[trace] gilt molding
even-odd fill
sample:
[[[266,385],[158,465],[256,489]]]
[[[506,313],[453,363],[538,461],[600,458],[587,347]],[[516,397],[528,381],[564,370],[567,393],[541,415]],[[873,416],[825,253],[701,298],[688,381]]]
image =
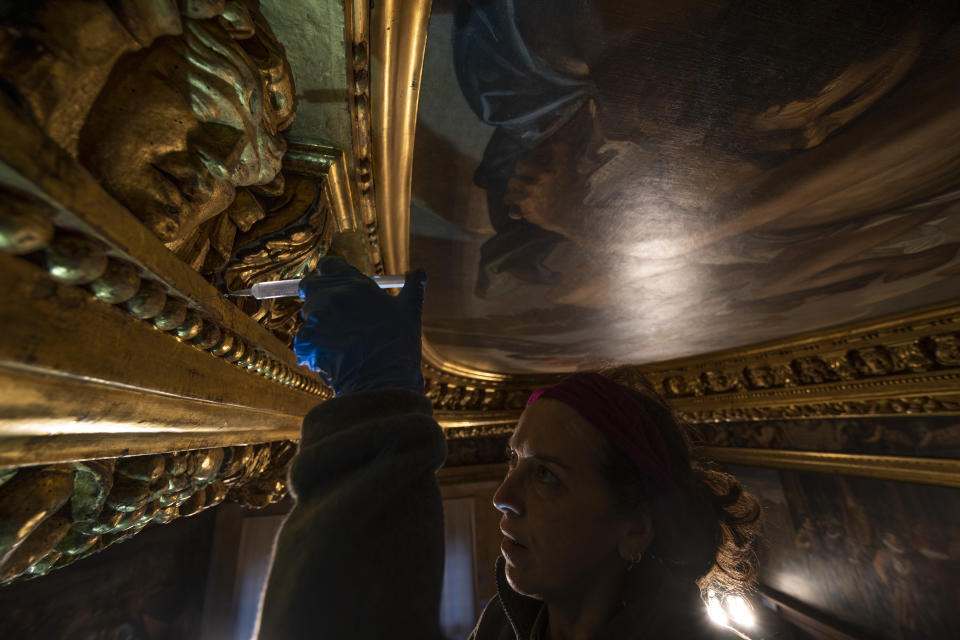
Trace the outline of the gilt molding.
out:
[[[367,245],[373,274],[384,274],[384,261],[381,249],[374,175],[373,142],[371,98],[371,81],[370,3],[363,0],[350,0],[344,3],[345,15],[345,42],[347,53],[347,83],[352,88],[349,103],[352,127],[353,151],[353,164],[356,189],[355,193],[359,220]]]
[[[960,488],[960,460],[933,458],[830,453],[803,451],[790,451],[725,447],[703,447],[698,452],[720,463],[843,475]]]
[[[38,338],[37,327],[30,319],[44,309],[46,318],[65,313],[74,315],[78,323],[88,323],[104,313],[98,306],[112,306],[126,316],[128,322],[143,323],[173,336],[181,343],[276,383],[324,398],[330,392],[315,375],[297,366],[283,346],[271,348],[271,337],[250,329],[252,321],[229,322],[204,300],[191,299],[140,268],[133,259],[97,239],[64,230],[54,231],[51,221],[34,218],[27,223],[46,230],[42,233],[51,240],[31,247],[24,253],[42,255],[46,268],[40,269],[31,261],[8,255],[0,255],[7,294],[13,299],[32,302],[30,306],[7,305],[4,314],[5,325],[15,333],[23,329]],[[0,352],[14,363],[21,361],[23,346],[35,343],[25,336],[23,341],[13,342],[8,335]],[[35,351],[51,350],[49,366],[56,368],[57,352],[66,350],[62,339],[50,344],[38,344],[29,357],[36,358]],[[18,225],[14,233],[32,233],[7,216],[11,210],[3,212],[5,226]],[[74,300],[68,312],[62,303]],[[94,357],[104,357],[110,354],[98,353]],[[90,314],[85,318],[81,308]]]
[[[116,382],[107,367],[82,375],[40,366],[3,362],[0,366],[0,468],[31,465],[64,463],[76,460],[156,453],[280,440],[298,440],[303,416],[318,402],[313,396],[292,392],[263,394],[263,382],[233,367],[196,353],[194,357],[166,363],[137,358],[133,364],[156,365],[156,371],[148,371],[123,383]],[[166,390],[156,388],[149,376],[156,375],[167,379]],[[174,367],[179,364],[194,373],[183,377]],[[154,332],[158,342],[171,342],[171,337]],[[218,400],[201,399],[196,396],[214,397]],[[251,407],[253,397],[259,401]]]
[[[464,421],[474,419],[483,421],[476,412],[514,412],[517,416],[524,407],[531,392],[560,380],[558,376],[532,376],[504,382],[477,379],[442,369],[434,365],[424,357],[423,370],[425,382],[425,394],[432,402],[435,410],[443,412],[462,412]]]
[[[127,539],[149,525],[193,515],[229,499],[251,508],[260,508],[283,499],[287,495],[285,471],[296,449],[294,443],[282,441],[262,444],[212,448],[139,456],[85,460],[53,465],[0,469],[0,584],[41,576]]]
[[[413,151],[421,77],[431,6],[430,0],[380,0],[371,15],[370,49],[374,63],[371,69],[371,110],[373,165],[373,175],[376,185],[376,207],[385,270],[389,273],[402,273],[409,268],[409,238]]]
[[[651,384],[676,408],[693,422],[820,417],[828,416],[845,417],[915,414],[960,414],[960,303],[954,302],[749,347],[638,367]]]

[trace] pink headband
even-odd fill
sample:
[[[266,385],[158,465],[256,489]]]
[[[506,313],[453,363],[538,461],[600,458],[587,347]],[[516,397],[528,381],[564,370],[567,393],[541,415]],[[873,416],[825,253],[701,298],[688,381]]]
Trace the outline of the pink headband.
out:
[[[669,490],[676,486],[671,474],[671,467],[665,443],[659,428],[650,417],[641,401],[624,387],[601,375],[594,373],[577,373],[567,377],[555,385],[535,391],[528,400],[527,407],[540,398],[554,399],[562,402],[575,410],[605,436],[614,446],[628,457],[642,476],[661,490]]]

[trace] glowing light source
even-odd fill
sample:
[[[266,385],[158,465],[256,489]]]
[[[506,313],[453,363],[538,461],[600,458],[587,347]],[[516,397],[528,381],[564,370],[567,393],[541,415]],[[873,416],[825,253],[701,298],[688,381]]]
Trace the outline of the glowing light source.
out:
[[[743,598],[738,595],[733,595],[725,598],[724,603],[726,611],[735,623],[739,626],[750,628],[756,624],[756,619],[752,611]]]
[[[732,624],[742,628],[753,628],[756,624],[756,618],[750,606],[741,595],[729,595],[721,598],[714,590],[710,589],[707,593],[706,607],[708,615],[712,622],[718,625],[732,629]]]
[[[708,615],[713,622],[722,626],[728,626],[728,618],[722,607],[719,599],[713,590],[708,591],[707,606],[707,611]]]

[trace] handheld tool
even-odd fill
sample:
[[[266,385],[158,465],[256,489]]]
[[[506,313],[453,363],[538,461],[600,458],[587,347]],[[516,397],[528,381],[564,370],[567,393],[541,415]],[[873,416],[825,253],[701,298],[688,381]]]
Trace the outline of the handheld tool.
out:
[[[299,297],[299,291],[300,279],[290,279],[286,280],[270,281],[254,284],[250,289],[241,289],[227,294],[231,296],[251,296],[259,300],[272,298],[287,297]],[[405,275],[375,275],[370,278],[382,289],[404,287]]]

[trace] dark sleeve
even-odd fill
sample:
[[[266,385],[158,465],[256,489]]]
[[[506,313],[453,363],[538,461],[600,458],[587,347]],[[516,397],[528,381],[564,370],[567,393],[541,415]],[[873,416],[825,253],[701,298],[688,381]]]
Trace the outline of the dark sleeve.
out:
[[[434,473],[445,460],[446,446],[442,431],[432,417],[431,403],[423,395],[403,389],[352,393],[317,406],[304,419],[300,449],[290,470],[290,486],[297,502],[278,536],[271,570],[261,607],[258,637],[262,640],[409,638],[423,640],[442,639],[438,621],[443,569],[443,524],[441,500]]]

